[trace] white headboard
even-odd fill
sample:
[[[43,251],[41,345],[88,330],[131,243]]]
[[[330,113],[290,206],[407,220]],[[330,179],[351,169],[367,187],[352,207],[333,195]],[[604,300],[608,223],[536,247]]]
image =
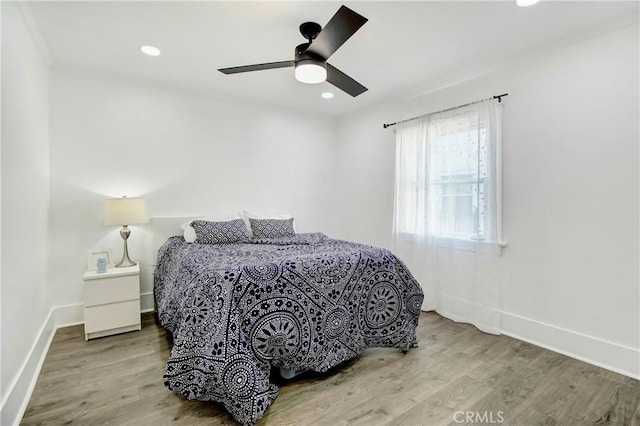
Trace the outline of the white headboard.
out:
[[[183,231],[180,225],[193,219],[193,217],[151,217],[148,224],[138,226],[142,232],[134,231],[135,243],[140,244],[131,251],[134,253],[134,260],[139,262],[141,270],[141,308],[143,312],[154,310],[153,289],[153,279],[154,271],[156,266],[158,249],[164,244],[169,237],[176,235],[182,235]]]

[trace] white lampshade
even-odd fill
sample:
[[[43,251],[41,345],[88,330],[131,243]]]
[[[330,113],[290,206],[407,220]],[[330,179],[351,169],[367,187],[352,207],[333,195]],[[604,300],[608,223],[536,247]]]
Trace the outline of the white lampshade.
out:
[[[117,199],[107,199],[105,206],[105,214],[104,225],[125,225],[147,223],[148,219],[146,207],[144,200],[139,198],[130,198],[125,197]]]
[[[295,77],[298,81],[309,84],[317,84],[326,81],[327,75],[326,64],[320,61],[310,59],[306,59],[298,62],[295,67]]]

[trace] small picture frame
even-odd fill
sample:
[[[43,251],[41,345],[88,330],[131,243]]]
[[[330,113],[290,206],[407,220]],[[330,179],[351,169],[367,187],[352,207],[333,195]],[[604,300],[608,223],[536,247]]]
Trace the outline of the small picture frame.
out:
[[[98,262],[102,265],[106,266],[107,269],[113,267],[113,265],[111,249],[101,248],[96,248],[88,251],[87,270],[90,271],[99,272],[99,267]]]

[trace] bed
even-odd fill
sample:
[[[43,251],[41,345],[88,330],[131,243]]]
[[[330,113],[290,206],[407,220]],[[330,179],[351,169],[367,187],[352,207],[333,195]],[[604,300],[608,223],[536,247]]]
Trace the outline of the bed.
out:
[[[362,244],[332,239],[317,233],[274,238],[252,238],[238,242],[219,244],[188,243],[182,236],[172,236],[159,248],[154,276],[154,292],[159,322],[172,336],[173,344],[164,375],[164,386],[188,399],[220,402],[241,424],[253,424],[262,416],[278,394],[277,387],[268,380],[273,367],[291,370],[310,370],[322,372],[356,356],[368,347],[398,348],[405,351],[417,346],[415,331],[423,298],[422,290],[403,263],[387,250]]]

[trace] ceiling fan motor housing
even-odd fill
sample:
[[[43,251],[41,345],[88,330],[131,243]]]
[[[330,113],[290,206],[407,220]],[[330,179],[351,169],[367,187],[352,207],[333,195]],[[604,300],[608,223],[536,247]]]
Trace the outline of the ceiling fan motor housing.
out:
[[[327,74],[327,65],[325,60],[320,56],[306,51],[310,43],[304,43],[297,46],[295,50],[294,67],[295,65],[295,75],[297,80],[309,84],[313,84],[320,83],[326,80]]]
[[[294,61],[297,65],[300,61],[312,61],[325,63],[325,59],[320,56],[307,51],[308,47],[309,47],[310,43],[303,43],[295,47]]]

